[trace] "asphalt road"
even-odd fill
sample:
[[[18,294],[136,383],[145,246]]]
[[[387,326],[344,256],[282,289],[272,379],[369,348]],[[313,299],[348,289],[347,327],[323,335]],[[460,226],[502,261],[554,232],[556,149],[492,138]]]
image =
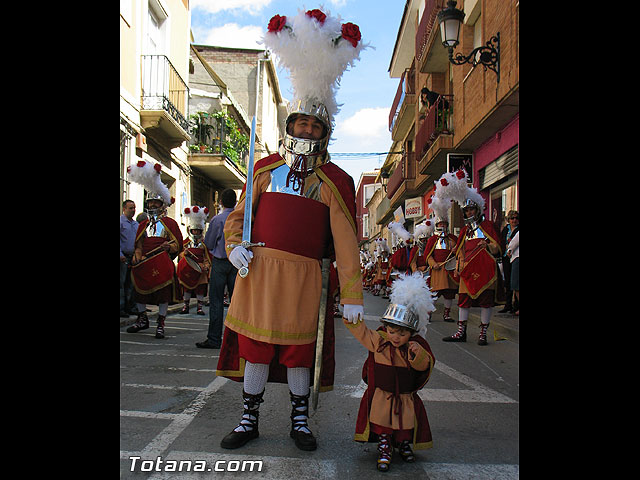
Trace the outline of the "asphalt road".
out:
[[[260,437],[237,450],[225,450],[220,447],[220,440],[237,425],[242,413],[242,384],[215,376],[219,350],[196,349],[194,342],[204,340],[208,324],[208,306],[204,316],[195,315],[195,306],[189,315],[170,314],[166,321],[166,339],[156,340],[154,327],[136,334],[126,333],[126,325],[120,328],[120,468],[121,479],[215,478],[306,479],[374,477],[397,478],[408,475],[426,479],[516,479],[519,475],[519,344],[511,339],[494,340],[502,336],[490,326],[487,346],[476,345],[479,319],[472,308],[466,343],[445,343],[440,339],[455,332],[456,324],[442,322],[440,300],[426,337],[436,358],[435,371],[420,394],[425,403],[433,437],[433,448],[416,452],[417,462],[406,464],[395,454],[389,473],[376,471],[377,445],[356,443],[353,439],[356,415],[364,387],[359,375],[367,352],[346,329],[340,318],[335,318],[336,346],[336,372],[333,392],[321,393],[318,411],[312,413],[309,424],[319,444],[317,451],[305,452],[297,449],[289,435],[291,410],[287,385],[268,383],[260,411]],[[376,328],[389,301],[365,292],[365,320],[370,328]],[[451,316],[458,318],[455,306]]]

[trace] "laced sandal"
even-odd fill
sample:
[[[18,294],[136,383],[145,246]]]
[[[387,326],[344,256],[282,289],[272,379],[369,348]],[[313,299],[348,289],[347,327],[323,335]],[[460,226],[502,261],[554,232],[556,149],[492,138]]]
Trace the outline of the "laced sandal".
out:
[[[129,333],[136,333],[141,330],[148,329],[149,327],[149,321],[146,312],[140,312],[137,319],[135,323],[128,327],[126,331]]]
[[[165,337],[165,331],[164,329],[166,316],[158,315],[156,331],[155,336],[155,338],[160,339],[166,338]]]
[[[258,411],[260,403],[263,403],[263,399],[264,389],[262,393],[255,395],[248,394],[243,391],[244,411],[241,421],[235,429],[223,438],[220,444],[222,448],[231,449],[239,448],[251,440],[255,438],[259,437],[258,423],[259,411]]]
[[[290,391],[290,395],[292,407],[291,417],[292,425],[290,435],[295,441],[296,446],[301,450],[310,451],[316,450],[317,446],[316,440],[309,428],[307,423],[308,419],[308,406],[309,394],[305,396],[294,395]]]
[[[392,459],[392,455],[393,449],[390,444],[388,434],[380,434],[380,438],[378,446],[379,456],[377,460],[377,471],[387,472],[390,468],[390,464]]]
[[[409,443],[409,441],[405,440],[398,446],[398,450],[399,454],[403,461],[411,463],[415,461],[415,457],[412,449]]]

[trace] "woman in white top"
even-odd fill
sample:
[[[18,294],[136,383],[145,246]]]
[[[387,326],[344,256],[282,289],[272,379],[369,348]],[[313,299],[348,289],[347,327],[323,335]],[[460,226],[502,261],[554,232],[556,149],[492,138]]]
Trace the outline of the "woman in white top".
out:
[[[510,258],[511,264],[511,288],[514,292],[519,305],[519,229],[509,243],[507,250],[507,254]],[[515,313],[516,316],[519,316],[519,306],[518,309]]]

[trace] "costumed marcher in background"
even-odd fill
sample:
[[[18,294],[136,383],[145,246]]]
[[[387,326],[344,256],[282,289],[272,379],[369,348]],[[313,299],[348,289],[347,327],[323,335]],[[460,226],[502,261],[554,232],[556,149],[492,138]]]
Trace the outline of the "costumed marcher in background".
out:
[[[191,297],[195,295],[197,299],[197,315],[204,315],[203,307],[204,303],[204,298],[207,294],[210,270],[212,262],[211,255],[203,241],[207,216],[209,212],[208,208],[195,205],[184,209],[184,214],[187,219],[187,229],[188,237],[183,242],[183,249],[179,256],[177,271],[178,279],[183,288],[183,295],[184,305],[180,313],[189,314],[189,306]]]
[[[412,273],[418,271],[422,272],[425,276],[428,272],[429,265],[425,262],[425,248],[427,240],[432,234],[434,229],[431,220],[425,220],[425,221],[415,226],[414,231],[415,244],[410,253],[409,265]]]
[[[437,189],[448,189],[444,195],[455,200],[462,209],[465,224],[461,230],[454,249],[457,261],[456,269],[459,278],[458,305],[459,309],[458,330],[454,335],[442,339],[447,342],[465,342],[467,322],[471,307],[480,307],[481,321],[478,345],[487,345],[487,330],[489,326],[493,306],[504,301],[500,296],[504,294],[496,259],[501,253],[499,236],[492,223],[485,218],[482,212],[485,206],[485,201],[475,188],[467,186],[467,172],[460,170],[454,173],[446,174]]]
[[[166,208],[174,202],[168,189],[160,180],[161,164],[142,161],[128,167],[129,180],[142,185],[147,191],[145,210],[149,218],[140,223],[137,230],[131,275],[135,290],[138,313],[138,320],[126,330],[131,334],[149,328],[149,322],[146,313],[146,304],[158,305],[158,317],[155,337],[160,339],[164,338],[165,321],[169,305],[177,303],[181,300],[180,288],[175,271],[173,259],[183,249],[183,238],[178,224],[171,218],[167,216]]]
[[[247,277],[238,276],[225,321],[226,328],[217,368],[217,374],[243,383],[244,412],[240,424],[221,441],[222,448],[237,448],[259,436],[258,423],[259,408],[267,382],[288,383],[292,408],[290,435],[301,450],[316,450],[317,443],[307,423],[311,381],[317,335],[324,335],[320,391],[332,390],[335,365],[333,321],[326,321],[323,333],[318,331],[318,316],[322,288],[321,259],[326,258],[336,262],[343,316],[350,320],[363,315],[363,298],[355,213],[355,186],[352,178],[330,160],[327,148],[338,108],[334,97],[340,77],[348,65],[352,65],[363,48],[358,27],[315,9],[290,17],[276,15],[270,20],[264,43],[279,59],[279,64],[289,70],[294,93],[286,121],[286,133],[279,151],[255,163],[251,201],[254,215],[251,242],[265,242],[249,250],[241,246],[246,195],[244,190],[236,207],[227,219],[224,230],[229,260],[238,268],[249,267]],[[329,282],[326,312],[332,313],[334,285]]]
[[[389,262],[390,250],[386,238],[378,238],[376,241],[376,260],[374,270],[374,280],[373,278],[374,291],[373,295],[377,296],[381,294],[383,298],[388,298],[387,285],[386,279],[389,272]]]
[[[391,256],[389,262],[389,269],[386,280],[387,286],[389,289],[391,287],[395,278],[401,273],[409,274],[411,273],[410,262],[410,256],[413,245],[413,235],[406,230],[403,225],[398,222],[389,222],[388,229],[399,239],[398,246]]]
[[[455,254],[454,250],[458,237],[449,232],[449,214],[452,198],[446,195],[450,191],[439,181],[444,179],[448,184],[445,174],[436,183],[435,193],[429,200],[429,205],[435,216],[431,219],[435,227],[435,233],[428,241],[425,250],[425,257],[430,268],[430,287],[439,297],[443,297],[444,307],[443,316],[444,322],[454,322],[450,315],[452,305],[458,291],[459,281],[455,271]]]
[[[417,393],[428,381],[435,363],[435,358],[424,336],[426,332],[425,318],[435,309],[433,296],[421,272],[416,272],[410,275],[400,274],[391,288],[390,303],[381,321],[383,325],[375,331],[368,328],[362,320],[344,321],[348,329],[369,352],[362,371],[362,377],[368,386],[361,400],[356,423],[355,440],[359,442],[378,442],[379,456],[377,462],[378,471],[388,471],[392,458],[393,448],[397,447],[402,460],[410,462],[415,461],[411,443],[415,449],[432,448],[432,437],[424,403]],[[418,334],[421,322],[423,326],[423,334]]]
[[[501,262],[504,278],[506,294],[506,302],[504,308],[497,313],[512,313],[519,310],[519,302],[517,294],[515,301],[513,298],[513,291],[511,287],[511,281],[512,261],[506,253],[508,248],[508,244],[519,230],[519,213],[514,210],[510,210],[506,217],[507,223],[500,233],[501,240],[501,244],[504,254]]]

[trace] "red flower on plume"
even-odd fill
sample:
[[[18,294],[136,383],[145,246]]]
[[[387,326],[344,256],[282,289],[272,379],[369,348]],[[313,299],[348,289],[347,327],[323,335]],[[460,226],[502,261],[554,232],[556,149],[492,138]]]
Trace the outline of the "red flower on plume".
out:
[[[357,44],[361,39],[361,34],[358,26],[350,22],[343,24],[341,29],[342,37],[350,42],[354,48],[358,45]]]
[[[142,161],[138,161],[136,165],[141,168],[146,164],[146,162],[141,160]]]
[[[429,197],[427,201],[428,204],[431,204],[432,202],[432,197]]]
[[[186,214],[190,214],[190,209],[191,208],[187,207],[184,209],[184,213]]]
[[[193,212],[196,213],[199,211],[199,207],[197,206],[193,206]]]
[[[206,215],[210,212],[209,211],[208,207],[205,207],[204,210],[205,215]]]
[[[127,173],[130,173],[131,171],[131,166],[128,166],[127,169]]]
[[[159,173],[161,172],[162,165],[158,163],[156,163],[153,168],[154,168],[155,171]]]
[[[465,171],[461,169],[459,169],[456,173],[456,177],[459,179],[463,179],[465,176]]]
[[[444,186],[450,185],[449,184],[446,179],[445,180],[444,178],[440,180],[440,183]]]
[[[171,205],[175,203],[175,197],[171,197],[170,201],[170,205]]]
[[[432,225],[431,224],[431,223],[428,219],[426,222],[427,227],[428,226]]]
[[[321,24],[323,24],[326,18],[326,16],[321,10],[317,9],[313,9],[306,12],[306,16],[313,18],[314,18]]]
[[[276,33],[281,31],[284,27],[286,23],[286,16],[274,15],[270,20],[268,26],[268,31],[272,33]]]

